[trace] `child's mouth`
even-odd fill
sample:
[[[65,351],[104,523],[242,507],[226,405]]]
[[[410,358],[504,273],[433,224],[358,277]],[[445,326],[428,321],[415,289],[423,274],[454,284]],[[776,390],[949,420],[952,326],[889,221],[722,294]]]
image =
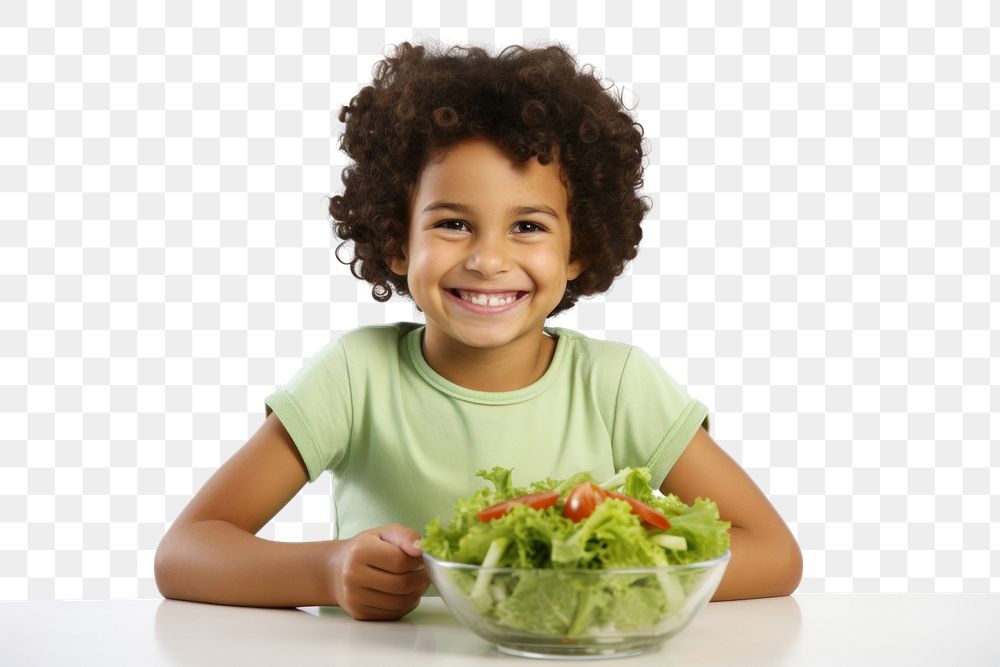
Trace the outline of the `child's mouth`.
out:
[[[445,291],[463,306],[477,312],[497,312],[506,310],[514,306],[529,294],[525,291],[485,292],[471,291],[453,288]]]

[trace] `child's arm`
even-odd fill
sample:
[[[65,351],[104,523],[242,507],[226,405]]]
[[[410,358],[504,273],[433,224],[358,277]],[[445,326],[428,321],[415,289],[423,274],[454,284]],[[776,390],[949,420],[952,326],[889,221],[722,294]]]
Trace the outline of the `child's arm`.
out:
[[[779,514],[744,470],[718,446],[704,429],[699,429],[662,484],[661,492],[673,493],[689,505],[698,497],[710,498],[718,504],[721,518],[731,522],[731,558],[724,577],[713,598],[719,600],[767,597],[792,594],[800,582],[802,570],[802,558],[799,546]]]
[[[429,584],[416,542],[420,534],[401,525],[388,525],[367,531],[348,540],[299,543],[282,543],[259,538],[255,535],[308,481],[307,471],[287,431],[272,413],[253,437],[206,482],[166,533],[156,552],[154,569],[157,585],[164,597],[225,604],[274,607],[339,605],[357,619],[397,619],[412,610]]]

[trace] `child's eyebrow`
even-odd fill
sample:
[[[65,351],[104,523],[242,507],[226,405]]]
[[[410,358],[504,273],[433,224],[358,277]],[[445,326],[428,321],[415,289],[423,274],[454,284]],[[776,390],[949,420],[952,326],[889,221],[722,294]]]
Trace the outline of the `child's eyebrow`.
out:
[[[550,207],[544,204],[534,204],[510,208],[509,214],[514,216],[538,213],[548,215],[554,218],[558,219],[559,215]],[[470,214],[475,213],[475,208],[466,205],[452,202],[440,201],[435,201],[426,206],[422,212],[425,213],[440,209],[448,209],[465,214]]]
[[[535,213],[541,213],[552,217],[558,219],[559,215],[551,208],[543,204],[536,204],[536,205],[516,207],[511,210],[512,215],[525,215]]]

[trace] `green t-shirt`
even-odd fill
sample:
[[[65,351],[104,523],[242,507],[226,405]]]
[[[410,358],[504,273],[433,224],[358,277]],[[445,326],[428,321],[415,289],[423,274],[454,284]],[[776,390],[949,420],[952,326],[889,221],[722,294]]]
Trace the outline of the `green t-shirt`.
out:
[[[477,470],[501,466],[513,469],[513,483],[521,486],[545,477],[562,478],[585,469],[604,480],[624,466],[649,466],[657,488],[700,426],[707,423],[707,409],[683,390],[657,363],[635,346],[592,339],[563,328],[545,329],[558,340],[550,367],[534,384],[515,391],[491,393],[466,389],[438,375],[426,362],[421,351],[422,325],[402,323],[396,325],[367,327],[347,333],[325,346],[282,388],[266,398],[266,410],[275,412],[296,444],[313,482],[326,469],[333,475],[333,538],[345,539],[372,527],[395,521],[419,531],[436,515],[446,522],[457,498],[470,495],[487,482],[473,475]]]

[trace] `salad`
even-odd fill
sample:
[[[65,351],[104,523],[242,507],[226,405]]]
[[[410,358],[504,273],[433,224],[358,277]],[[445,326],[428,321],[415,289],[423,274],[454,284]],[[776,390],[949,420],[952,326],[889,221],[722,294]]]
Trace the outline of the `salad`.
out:
[[[618,631],[649,627],[684,609],[688,591],[698,585],[701,574],[697,568],[672,574],[666,570],[626,573],[599,571],[658,567],[710,561],[725,555],[729,547],[729,522],[720,520],[716,503],[699,497],[690,507],[674,495],[665,496],[650,489],[650,472],[644,468],[626,468],[599,484],[585,471],[563,480],[544,479],[523,487],[514,487],[510,469],[498,467],[476,474],[493,485],[479,489],[471,497],[458,500],[450,523],[444,526],[438,517],[427,524],[421,544],[423,551],[436,560],[512,570],[470,569],[454,571],[455,582],[478,613],[503,626],[574,637],[591,631]],[[566,576],[552,576],[562,570]]]

